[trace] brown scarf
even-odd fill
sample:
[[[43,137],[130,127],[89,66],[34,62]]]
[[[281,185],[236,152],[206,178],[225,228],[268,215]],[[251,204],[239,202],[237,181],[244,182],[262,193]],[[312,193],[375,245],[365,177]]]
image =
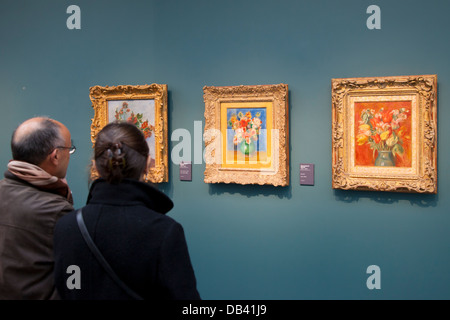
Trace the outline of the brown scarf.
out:
[[[8,163],[8,171],[10,172],[19,178],[33,185],[39,189],[49,192],[55,193],[61,195],[67,199],[72,205],[73,203],[72,193],[65,179],[60,179],[55,176],[51,175],[41,168],[35,165],[26,162],[13,160]]]

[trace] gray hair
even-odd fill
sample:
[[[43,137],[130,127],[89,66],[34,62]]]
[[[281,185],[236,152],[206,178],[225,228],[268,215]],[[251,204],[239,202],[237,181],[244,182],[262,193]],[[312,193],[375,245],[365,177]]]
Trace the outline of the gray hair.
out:
[[[62,137],[60,125],[55,121],[49,118],[43,117],[37,124],[35,128],[26,135],[20,135],[20,137],[16,137],[16,134],[21,125],[14,130],[11,141],[11,148],[13,159],[15,160],[27,162],[36,165],[40,165],[53,150],[57,145],[64,145],[64,138]]]

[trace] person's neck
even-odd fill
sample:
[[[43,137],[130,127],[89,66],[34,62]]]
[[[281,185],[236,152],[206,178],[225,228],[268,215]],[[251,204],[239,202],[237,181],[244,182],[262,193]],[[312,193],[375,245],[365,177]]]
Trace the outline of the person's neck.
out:
[[[55,170],[56,171],[53,165],[46,162],[44,162],[38,165],[38,166],[45,171],[50,174],[50,175],[55,176],[60,179],[62,179],[56,174]]]

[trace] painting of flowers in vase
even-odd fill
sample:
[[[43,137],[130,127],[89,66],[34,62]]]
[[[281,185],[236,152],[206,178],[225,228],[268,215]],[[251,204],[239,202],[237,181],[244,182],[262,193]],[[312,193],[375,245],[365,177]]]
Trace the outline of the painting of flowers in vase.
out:
[[[134,124],[143,134],[149,146],[149,150],[151,158],[150,167],[155,167],[155,137],[154,139],[155,124],[154,99],[150,99],[148,100],[116,100],[108,101],[108,118],[109,122],[120,121],[125,121]]]
[[[271,141],[270,143],[271,134],[270,130],[272,126],[270,120],[271,114],[267,111],[271,109],[271,103],[263,102],[248,102],[244,103],[235,103],[223,104],[223,128],[222,132],[225,132],[224,141],[223,165],[226,167],[239,164],[240,167],[259,169],[271,166]]]
[[[412,128],[411,119],[412,101],[381,101],[369,102],[355,102],[354,109],[354,117],[355,157],[354,162],[356,166],[395,167],[411,167],[411,136]]]

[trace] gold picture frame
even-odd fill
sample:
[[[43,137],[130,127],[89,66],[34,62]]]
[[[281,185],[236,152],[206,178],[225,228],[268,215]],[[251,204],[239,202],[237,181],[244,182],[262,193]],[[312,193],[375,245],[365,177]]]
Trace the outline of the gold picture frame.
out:
[[[214,86],[204,86],[205,118],[204,138],[205,142],[205,156],[206,168],[204,174],[204,183],[221,183],[252,184],[282,186],[289,186],[289,125],[288,102],[288,84],[277,84],[277,85],[229,86],[218,87]]]
[[[425,193],[437,194],[437,75],[416,75],[410,76],[351,78],[332,79],[332,185],[333,189]]]
[[[90,88],[90,97],[95,114],[91,126],[91,140],[94,146],[97,134],[105,125],[116,120],[133,121],[144,134],[149,145],[150,150],[151,162],[150,167],[145,177],[145,182],[159,183],[168,181],[168,147],[167,84],[151,84],[149,85],[94,86]],[[91,180],[98,178],[98,174],[93,166],[91,172]]]

